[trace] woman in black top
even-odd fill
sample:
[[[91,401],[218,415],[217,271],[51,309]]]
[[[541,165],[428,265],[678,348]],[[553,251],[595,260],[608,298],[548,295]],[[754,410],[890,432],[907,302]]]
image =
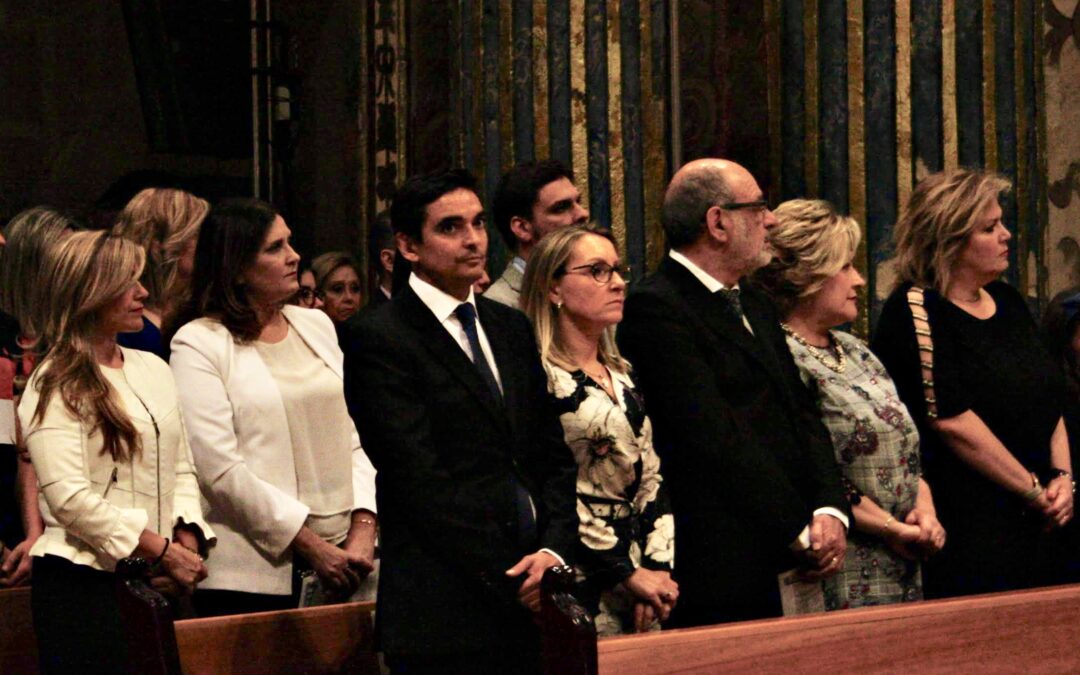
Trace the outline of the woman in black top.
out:
[[[921,427],[926,479],[934,482],[938,516],[951,535],[949,546],[924,566],[924,594],[930,598],[1030,587],[1051,581],[1048,540],[1040,534],[1062,528],[1073,516],[1073,491],[1069,447],[1063,422],[1064,380],[1045,350],[1022,295],[998,278],[1007,267],[1010,234],[1003,225],[998,195],[1010,186],[1003,177],[978,171],[960,170],[931,175],[917,186],[894,232],[899,285],[885,304],[872,346],[896,381],[900,395]],[[932,392],[926,391],[908,291],[914,286],[923,290],[933,349]]]

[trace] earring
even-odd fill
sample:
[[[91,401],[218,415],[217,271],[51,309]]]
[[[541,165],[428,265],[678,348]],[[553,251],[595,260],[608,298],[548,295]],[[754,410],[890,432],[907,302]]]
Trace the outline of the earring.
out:
[[[556,303],[555,306],[557,312],[560,311],[563,305],[562,301],[560,301]]]

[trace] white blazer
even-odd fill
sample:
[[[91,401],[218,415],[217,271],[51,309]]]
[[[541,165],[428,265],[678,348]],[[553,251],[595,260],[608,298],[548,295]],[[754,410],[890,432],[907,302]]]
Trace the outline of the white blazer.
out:
[[[202,317],[183,326],[172,340],[170,362],[179,391],[182,410],[198,474],[206,516],[218,538],[217,547],[207,561],[209,576],[199,587],[281,595],[291,593],[292,554],[289,547],[310,512],[307,506],[297,500],[298,490],[293,450],[284,405],[276,383],[253,344],[238,344],[228,330],[217,320]],[[331,319],[322,311],[288,305],[282,309],[290,326],[338,377],[342,378],[343,358]],[[363,450],[354,424],[351,441],[354,509],[375,510],[375,470]]]

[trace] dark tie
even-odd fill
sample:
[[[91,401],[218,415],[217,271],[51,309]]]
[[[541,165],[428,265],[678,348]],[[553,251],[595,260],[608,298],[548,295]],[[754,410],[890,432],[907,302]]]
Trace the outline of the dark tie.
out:
[[[716,291],[715,295],[719,300],[725,314],[734,320],[740,325],[744,325],[744,316],[739,297],[740,293],[739,289],[730,288],[726,288]]]
[[[455,308],[455,314],[464,328],[472,356],[473,363],[497,402],[502,400],[502,394],[500,388],[481,347],[476,324],[476,314],[474,306],[469,303],[464,303]]]
[[[464,303],[455,308],[455,313],[464,328],[473,358],[473,363],[498,402],[502,400],[501,391],[480,345],[476,322],[476,314],[474,306],[469,303]],[[536,525],[532,501],[529,492],[523,485],[516,474],[511,472],[510,481],[515,497],[515,502],[518,519],[518,531],[519,543],[523,549],[532,550],[536,541]]]

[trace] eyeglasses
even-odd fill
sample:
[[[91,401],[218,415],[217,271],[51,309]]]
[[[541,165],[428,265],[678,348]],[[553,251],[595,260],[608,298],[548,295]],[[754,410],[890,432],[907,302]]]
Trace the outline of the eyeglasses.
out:
[[[769,209],[769,203],[765,200],[756,200],[758,201],[742,202],[734,202],[717,205],[722,209],[730,211],[746,209],[761,212]]]
[[[299,290],[297,295],[299,302],[307,304],[313,304],[316,299],[323,301],[324,297],[322,293],[309,287],[303,286]]]
[[[609,283],[613,274],[617,273],[623,280],[629,279],[631,266],[627,265],[612,266],[605,263],[599,262],[586,265],[577,266],[564,271],[563,274],[577,274],[588,273],[597,283],[604,284]]]

